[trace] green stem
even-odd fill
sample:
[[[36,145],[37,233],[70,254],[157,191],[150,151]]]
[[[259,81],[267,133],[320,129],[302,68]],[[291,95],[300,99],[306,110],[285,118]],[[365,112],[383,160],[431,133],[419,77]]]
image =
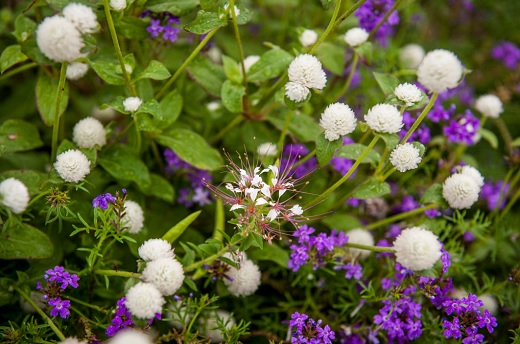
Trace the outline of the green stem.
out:
[[[216,142],[225,136],[229,130],[230,130],[239,124],[245,119],[242,115],[238,115],[225,127],[222,129],[215,135],[209,139],[210,144],[211,143],[215,143]]]
[[[335,22],[337,17],[338,17],[339,11],[341,7],[342,0],[336,0],[336,3],[332,17],[325,31],[319,38],[311,48],[308,53],[313,54],[316,50],[327,37],[335,26]]]
[[[64,335],[53,322],[51,318],[37,306],[33,300],[24,292],[18,287],[15,287],[15,289],[25,300],[28,303],[38,312],[43,319],[47,321],[48,324],[61,341],[64,341],[66,337]]]
[[[205,264],[211,263],[215,260],[222,256],[225,253],[229,251],[235,246],[241,243],[245,238],[245,237],[241,239],[230,245],[223,247],[221,250],[214,254],[200,261],[191,264],[184,268],[184,272],[189,272],[194,270],[204,265]]]
[[[392,167],[389,171],[384,174],[379,180],[380,182],[384,182],[393,172],[395,172],[396,169]]]
[[[62,62],[58,87],[56,95],[56,102],[54,112],[54,119],[52,136],[51,153],[51,161],[54,162],[56,158],[56,156],[58,145],[58,139],[60,119],[60,112],[61,104],[63,93],[65,86],[66,78],[67,62]]]
[[[394,76],[398,77],[402,76],[413,75],[415,76],[417,73],[418,72],[414,69],[404,69],[393,73]]]
[[[315,149],[312,151],[292,166],[293,169],[298,167],[310,159],[314,156],[316,155],[316,149]]]
[[[43,197],[52,193],[52,191],[50,190],[46,190],[48,191],[42,192],[32,199],[31,200],[28,205],[28,207],[29,207],[35,203],[37,201]]]
[[[346,11],[338,17],[334,24],[334,27],[336,27],[341,24],[341,22],[347,18],[351,15],[368,0],[360,0],[358,1]]]
[[[85,302],[70,296],[65,297],[75,303],[80,304],[86,307],[91,308],[95,310],[100,312],[104,312],[105,310],[104,311],[101,307]]]
[[[278,143],[277,148],[278,146],[278,152],[282,152],[285,139],[287,132],[289,126],[294,114],[294,111],[290,109],[285,120],[284,126],[283,126],[282,130]]]
[[[506,149],[507,150],[510,155],[513,149],[512,146],[512,138],[510,133],[502,118],[499,118],[495,119],[495,122],[504,142]],[[483,125],[481,122],[481,127],[483,127]]]
[[[389,17],[399,6],[403,1],[404,0],[397,0],[392,7],[385,15],[377,25],[370,33],[368,40],[372,40],[375,35],[382,25],[387,21]]]
[[[26,64],[25,64],[18,67],[9,71],[4,74],[0,76],[0,81],[1,81],[26,70],[33,68],[38,66],[38,63],[34,62]]]
[[[395,253],[395,251],[394,249],[390,247],[374,246],[365,245],[352,243],[346,243],[345,246],[349,247],[354,248],[371,251],[374,252],[386,252]]]
[[[347,92],[349,88],[359,60],[359,55],[354,51],[353,61],[352,61],[351,65],[351,69],[344,85],[338,94],[339,95],[334,98],[338,99]]]
[[[241,62],[241,66],[243,78],[243,85],[246,86],[247,84],[247,78],[244,61],[244,54],[240,36],[238,26],[237,20],[234,3],[234,0],[230,0],[229,3],[229,7],[231,15],[232,13],[232,18],[234,33],[238,48]]]
[[[428,104],[427,105],[413,124],[408,131],[401,141],[401,145],[402,144],[406,143],[409,138],[414,132],[423,120],[427,115],[433,106],[438,96],[438,92],[434,92]]]
[[[102,275],[107,276],[113,276],[131,278],[140,278],[141,274],[132,272],[125,271],[107,270],[94,270],[94,274]]]
[[[278,80],[266,93],[259,101],[255,107],[258,110],[262,109],[269,99],[271,99],[273,95],[277,92],[279,88],[283,86],[288,80],[288,76],[286,71]]]
[[[369,230],[384,226],[404,219],[410,217],[423,213],[430,209],[438,208],[438,204],[433,203],[426,206],[402,213],[389,217],[383,219],[379,221],[373,222],[363,228]]]
[[[215,208],[215,225],[213,233],[213,238],[222,241],[223,236],[222,231],[224,231],[225,225],[225,219],[224,208],[223,203],[221,199],[217,199],[216,201]]]
[[[498,217],[496,223],[501,222],[504,217],[510,210],[512,207],[520,197],[520,187],[515,193],[509,200],[503,210],[500,212]],[[520,170],[515,176],[510,184],[510,185],[511,190],[518,181],[519,176],[520,178]],[[497,208],[499,207],[500,203],[497,203]]]
[[[181,74],[188,65],[197,55],[220,28],[216,28],[208,33],[205,38],[201,41],[188,57],[158,93],[156,99],[158,100],[165,96],[168,90]]]

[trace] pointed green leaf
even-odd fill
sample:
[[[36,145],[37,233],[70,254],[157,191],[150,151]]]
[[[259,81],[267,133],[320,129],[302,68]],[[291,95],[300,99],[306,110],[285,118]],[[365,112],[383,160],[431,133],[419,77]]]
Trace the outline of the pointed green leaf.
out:
[[[362,154],[367,147],[362,144],[349,144],[340,148],[337,153],[337,157],[348,158],[348,159],[357,160]],[[369,163],[373,165],[377,164],[380,160],[380,156],[378,152],[372,149],[364,158],[360,163]]]
[[[268,51],[261,55],[260,60],[255,63],[249,70],[247,75],[249,80],[247,81],[258,82],[270,79],[276,77],[280,75],[287,70],[289,65],[294,58],[294,56],[284,50],[276,48]]]
[[[333,141],[326,140],[324,133],[322,133],[317,137],[316,144],[316,154],[320,167],[326,166],[334,156],[336,150],[342,146],[342,139],[341,137]]]
[[[22,224],[15,227],[9,228],[0,234],[0,259],[41,259],[50,258],[54,252],[54,247],[51,241],[47,235],[38,229],[27,224]]]
[[[208,12],[201,9],[197,14],[196,19],[192,22],[184,26],[183,29],[189,32],[196,34],[205,34],[217,28],[227,26],[228,23],[226,17],[220,18],[218,14],[214,12]]]
[[[373,72],[373,74],[378,84],[385,95],[393,94],[395,89],[400,83],[399,79],[396,77],[390,74],[388,74]]]
[[[21,52],[21,45],[11,45],[4,49],[0,57],[0,73],[3,73],[7,69],[16,64],[27,60],[27,56]]]
[[[199,5],[199,0],[147,0],[146,3],[146,8],[155,12],[169,12],[177,16],[182,16],[189,13]]]
[[[228,56],[222,55],[222,60],[224,67],[224,71],[228,79],[237,84],[238,84],[242,83],[242,73],[238,63]]]
[[[243,109],[242,97],[244,96],[246,91],[244,86],[239,84],[234,83],[227,79],[222,86],[221,95],[223,104],[230,112],[235,113],[242,113]]]
[[[176,121],[180,114],[183,106],[183,98],[176,89],[167,94],[161,101],[160,104],[162,116],[161,120],[162,120],[169,124],[173,124]]]
[[[200,56],[194,59],[186,69],[191,77],[210,94],[217,97],[221,95],[221,91],[222,85],[226,78],[224,71],[222,66],[216,65],[210,62],[208,58]]]
[[[491,131],[487,129],[481,127],[479,130],[479,132],[484,140],[486,140],[494,150],[498,148],[498,140],[496,135]]]
[[[344,73],[345,61],[345,51],[346,51],[344,47],[330,42],[323,42],[319,47],[316,52],[317,57],[323,65],[325,67],[333,73],[342,77]]]
[[[362,199],[369,199],[383,196],[390,193],[390,187],[388,183],[384,182],[380,182],[376,180],[372,179],[356,188],[353,193],[351,197]]]
[[[162,239],[167,241],[170,243],[174,243],[176,239],[178,239],[182,234],[195,219],[200,215],[201,211],[200,210],[198,211],[193,213],[189,215],[182,220],[174,226],[163,235]]]
[[[145,68],[145,70],[138,75],[136,79],[136,81],[141,80],[139,79],[147,78],[155,80],[163,80],[168,78],[172,75],[170,73],[164,65],[158,61],[152,60],[149,65]]]
[[[36,22],[22,14],[17,16],[15,23],[15,31],[11,33],[16,37],[19,44],[27,40],[35,31],[37,26]]]
[[[249,253],[248,254],[252,259],[256,260],[260,260],[273,262],[277,264],[282,267],[287,268],[289,259],[289,255],[288,252],[275,243],[268,245],[264,245],[262,249],[256,249]]]
[[[0,128],[0,145],[4,145],[5,152],[13,152],[30,150],[44,145],[40,138],[40,135],[36,127],[30,123],[19,120],[6,120]]]
[[[98,162],[106,171],[116,179],[132,181],[146,188],[150,183],[150,176],[146,166],[131,147],[120,145],[116,145],[109,148],[106,148],[100,152]]]
[[[100,78],[107,83],[113,85],[123,85],[125,84],[120,66],[121,64],[108,61],[90,61],[89,59],[88,63]]]
[[[54,122],[56,98],[59,81],[59,78],[53,78],[47,73],[40,70],[36,84],[36,101],[38,110],[44,122],[47,126],[52,126]],[[63,114],[68,104],[69,94],[69,90],[68,83],[65,83],[65,88],[63,92],[59,111],[59,115]]]
[[[443,188],[442,184],[436,183],[435,183],[428,188],[421,198],[420,201],[421,204],[435,203],[445,208],[448,208],[449,206],[442,194],[442,190]]]

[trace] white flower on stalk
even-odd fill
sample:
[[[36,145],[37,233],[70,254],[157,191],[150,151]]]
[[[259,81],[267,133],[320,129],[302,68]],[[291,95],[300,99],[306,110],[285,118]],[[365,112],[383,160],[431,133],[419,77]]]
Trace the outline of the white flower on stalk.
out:
[[[278,154],[277,145],[271,142],[266,142],[261,144],[260,144],[257,149],[257,154],[260,156],[275,156]]]
[[[144,213],[141,207],[137,202],[130,200],[125,200],[124,209],[125,207],[125,214],[122,219],[123,223],[128,227],[128,233],[135,234],[140,232],[144,225]]]
[[[411,270],[418,271],[432,268],[435,263],[439,260],[442,254],[441,250],[442,246],[435,234],[421,227],[411,227],[403,230],[395,240],[393,244],[395,251],[396,261],[404,267]]]
[[[81,50],[84,46],[84,43],[80,33],[70,21],[63,17],[56,15],[54,16],[45,18],[39,25],[36,31],[36,38],[37,44],[42,53],[48,58],[57,62],[70,62],[82,56]]]
[[[8,178],[0,183],[0,203],[14,213],[17,214],[21,213],[25,211],[29,203],[30,198],[28,189],[23,182],[15,178]]]
[[[154,238],[147,240],[140,246],[138,250],[138,254],[144,261],[148,262],[159,259],[164,258],[169,258],[171,259],[175,257],[174,251],[170,243],[163,239]]]
[[[471,177],[475,182],[478,186],[481,189],[484,184],[484,178],[480,172],[475,168],[471,166],[467,165],[461,168],[460,173],[461,174]]]
[[[419,88],[412,84],[408,83],[404,83],[397,86],[394,91],[395,96],[400,100],[405,103],[407,107],[411,106],[419,102],[422,98],[422,94]]]
[[[85,76],[88,71],[89,67],[86,63],[77,62],[73,62],[68,65],[67,64],[66,77],[69,80],[77,80]]]
[[[483,116],[493,118],[498,118],[503,111],[503,105],[501,100],[496,95],[490,94],[486,94],[488,95],[483,95],[477,98],[474,105],[475,109],[479,111]]]
[[[248,259],[243,259],[238,265],[238,269],[228,265],[230,269],[226,272],[226,276],[230,279],[223,279],[225,285],[227,286],[230,293],[235,296],[245,296],[252,295],[258,288],[261,282],[261,273],[258,266]]]
[[[330,141],[338,140],[343,135],[347,135],[351,133],[355,130],[357,122],[355,115],[351,108],[347,105],[342,103],[335,103],[329,105],[324,111],[321,116],[320,122],[320,126],[325,129],[325,138]]]
[[[294,59],[289,66],[288,73],[289,81],[297,83],[308,88],[320,90],[324,88],[327,80],[320,61],[315,56],[308,54],[301,54]]]
[[[306,29],[300,34],[299,39],[300,43],[305,47],[308,47],[312,45],[316,42],[318,38],[318,34],[313,30]]]
[[[463,67],[457,56],[451,51],[441,49],[437,49],[429,52],[424,58],[417,70],[418,81],[430,91],[439,93],[456,87],[462,77]]]
[[[131,314],[137,318],[149,320],[155,317],[155,314],[162,313],[162,306],[164,305],[165,301],[160,291],[151,283],[140,282],[131,288],[130,288],[126,294],[125,306],[127,307]]]
[[[106,132],[104,127],[100,121],[92,117],[87,117],[77,122],[73,129],[73,141],[78,147],[83,148],[90,148],[96,145],[100,146],[104,146],[106,143]]]
[[[54,167],[61,178],[68,182],[76,183],[84,179],[86,175],[90,174],[90,163],[88,159],[81,151],[77,150],[70,149],[58,155],[55,164],[54,162]]]
[[[406,45],[401,48],[399,56],[400,60],[406,68],[417,69],[420,64],[424,58],[425,54],[424,50],[421,45],[411,43]]]
[[[309,95],[310,93],[310,89],[296,82],[288,82],[285,86],[285,93],[286,95],[291,101],[298,102],[304,101]]]
[[[245,71],[247,73],[251,67],[253,65],[260,60],[260,56],[256,55],[251,55],[247,57],[246,57],[243,62]]]
[[[356,47],[366,42],[369,36],[369,34],[365,29],[358,27],[357,27],[349,29],[344,36],[344,40],[348,45],[352,47]]]
[[[204,313],[201,319],[201,332],[205,337],[209,337],[212,343],[219,343],[223,342],[224,338],[222,332],[218,327],[217,319],[221,323],[223,323],[226,329],[231,329],[235,323],[235,319],[231,315],[229,312],[222,310],[213,310],[208,312]]]
[[[354,229],[345,233],[348,238],[348,243],[359,244],[369,246],[373,246],[375,242],[373,235],[369,231],[361,229]],[[351,255],[359,259],[363,259],[370,255],[371,251],[355,248],[349,248]]]
[[[109,2],[111,8],[116,11],[120,11],[126,8],[127,4],[126,5],[126,0],[110,0],[110,4]]]
[[[181,286],[184,280],[184,274],[183,267],[180,262],[173,258],[160,258],[147,263],[141,277],[143,281],[153,284],[164,296],[174,295]]]
[[[119,331],[106,343],[111,344],[152,344],[154,343],[151,337],[147,334],[137,329],[131,328],[126,328]]]
[[[447,178],[444,183],[442,193],[444,198],[449,204],[451,208],[458,209],[469,209],[478,199],[480,191],[480,188],[473,176],[470,176],[466,174],[456,173]]]
[[[403,120],[401,115],[399,111],[395,106],[388,104],[378,104],[369,109],[365,117],[365,121],[368,126],[373,130],[377,132],[390,133],[398,133],[401,129],[403,125]]]
[[[93,10],[89,7],[85,5],[78,3],[71,3],[63,9],[63,14],[66,19],[73,23],[77,30],[81,32],[86,34],[95,32],[99,26],[96,15]]]
[[[123,106],[125,111],[131,112],[135,112],[142,104],[142,100],[138,97],[127,97],[123,102]]]
[[[398,144],[395,148],[391,153],[389,159],[392,164],[398,171],[403,172],[417,168],[422,159],[420,155],[420,151],[413,144],[409,143],[402,144]]]

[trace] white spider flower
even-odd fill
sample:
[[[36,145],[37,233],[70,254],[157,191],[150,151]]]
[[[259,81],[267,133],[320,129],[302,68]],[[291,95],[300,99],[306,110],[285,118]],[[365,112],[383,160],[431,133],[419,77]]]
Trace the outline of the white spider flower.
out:
[[[78,150],[70,149],[58,155],[55,164],[54,162],[54,167],[61,178],[68,182],[76,183],[83,180],[90,172],[90,163],[88,159],[82,152]]]
[[[399,56],[400,60],[406,68],[414,69],[414,70],[418,68],[424,58],[425,54],[424,50],[421,45],[416,44],[412,43],[406,45],[401,48]]]
[[[288,73],[289,81],[299,83],[299,84],[308,88],[320,90],[324,88],[327,80],[320,61],[315,56],[308,54],[301,54],[294,59],[289,66]]]
[[[66,76],[67,80],[77,80],[85,76],[88,71],[89,67],[88,64],[79,62],[74,62],[67,65]]]
[[[345,233],[348,238],[348,243],[360,244],[362,245],[373,246],[375,242],[373,235],[369,231],[361,229],[354,229]],[[371,251],[354,248],[348,248],[352,256],[361,259],[363,259],[370,255]]]
[[[469,209],[478,199],[480,191],[480,188],[472,176],[465,174],[458,173],[452,175],[445,180],[442,192],[443,196],[449,204],[451,208],[458,209]]]
[[[461,168],[460,173],[461,174],[471,177],[476,183],[480,189],[484,184],[484,178],[480,172],[475,168],[471,166],[467,165]]]
[[[463,67],[457,56],[451,51],[441,49],[437,49],[430,52],[426,55],[417,70],[418,81],[430,91],[433,92],[442,92],[448,89],[456,88],[462,76],[463,71]]]
[[[251,55],[247,57],[246,57],[243,62],[245,71],[247,73],[251,67],[253,65],[258,61],[260,60],[260,56],[256,55]]]
[[[127,307],[131,314],[137,318],[149,320],[155,317],[155,314],[162,313],[162,306],[164,305],[165,301],[160,291],[151,283],[140,282],[131,288],[130,288],[126,294],[125,306]]]
[[[498,118],[503,111],[503,105],[501,100],[496,95],[490,94],[486,94],[488,95],[483,95],[477,98],[474,105],[475,109],[479,111],[483,116],[493,118]]]
[[[92,117],[87,117],[77,122],[73,129],[73,141],[78,147],[83,148],[90,148],[96,145],[103,146],[106,144],[106,132],[104,127],[100,121]]]
[[[216,310],[205,313],[201,320],[201,332],[204,336],[209,337],[212,343],[219,343],[223,342],[224,338],[221,330],[217,328],[218,326],[217,319],[219,319],[221,323],[223,323],[226,329],[230,329],[235,324],[235,320],[228,311],[221,310]]]
[[[143,281],[153,284],[164,296],[174,295],[181,286],[184,280],[184,274],[183,267],[180,262],[173,258],[160,258],[147,263],[141,277]]]
[[[110,0],[110,2],[109,3],[111,8],[116,11],[120,11],[126,8],[127,5],[126,0]]]
[[[261,144],[260,144],[257,149],[257,154],[260,156],[275,156],[278,154],[277,145],[271,142],[266,142]]]
[[[401,129],[403,125],[403,120],[401,115],[399,111],[395,106],[388,104],[378,104],[369,109],[368,111],[364,118],[365,118],[366,124],[373,130],[377,132],[390,133],[398,133]]]
[[[417,168],[422,159],[420,155],[420,151],[414,145],[410,143],[398,144],[391,153],[390,157],[390,161],[397,171],[403,172]]]
[[[81,50],[84,46],[84,43],[80,33],[70,21],[63,17],[56,15],[54,16],[45,18],[39,25],[36,31],[36,38],[37,44],[42,53],[48,58],[57,62],[62,62],[66,61],[70,62],[82,56]]]
[[[357,122],[354,112],[348,105],[341,103],[335,103],[329,105],[324,111],[321,116],[320,122],[320,126],[325,129],[325,138],[330,141],[337,140],[341,136],[350,134],[355,130]]]
[[[411,227],[403,230],[394,241],[393,246],[395,250],[396,261],[404,267],[411,270],[418,271],[432,268],[436,262],[440,259],[442,246],[435,234],[421,227]]]
[[[318,38],[318,34],[313,30],[306,29],[300,34],[299,39],[300,43],[305,47],[308,47],[312,45],[316,42]]]
[[[362,44],[368,40],[369,34],[365,29],[358,27],[357,27],[349,29],[344,36],[344,40],[348,45],[352,47],[356,47]]]
[[[142,100],[138,97],[127,97],[123,102],[124,110],[130,112],[135,112],[142,104]]]
[[[154,344],[152,338],[144,332],[137,329],[131,328],[127,328],[117,332],[107,343],[110,344]]]
[[[71,3],[63,9],[63,14],[66,19],[73,23],[76,28],[82,33],[88,34],[97,31],[99,26],[96,15],[93,10],[89,7],[85,5],[78,3]]]
[[[230,293],[235,296],[245,296],[252,295],[258,288],[261,282],[261,273],[258,266],[248,259],[245,259],[241,261],[238,269],[232,266],[229,266],[229,270],[225,274],[231,279],[223,279],[225,285],[227,286]]]
[[[87,341],[83,340],[81,341],[75,337],[68,337],[58,343],[61,344],[87,344]]]
[[[125,214],[122,220],[128,228],[128,233],[136,234],[140,232],[144,225],[144,213],[141,207],[137,202],[130,200],[126,200],[124,205],[125,209]]]
[[[97,119],[102,122],[109,122],[113,120],[117,117],[118,113],[114,108],[108,107],[104,109],[100,109],[100,108],[96,106],[92,110],[91,116]]]
[[[29,203],[30,198],[28,189],[23,182],[15,178],[10,178],[6,179],[0,183],[0,203],[4,206],[11,210],[13,213],[17,214],[21,213],[25,211]]]
[[[140,246],[138,250],[138,254],[144,261],[148,262],[159,259],[164,258],[170,258],[170,259],[175,257],[174,251],[170,243],[163,239],[154,238],[147,240]]]
[[[285,86],[285,93],[287,97],[291,100],[295,102],[300,102],[305,100],[308,96],[310,92],[310,89],[296,82],[288,82]]]
[[[404,83],[397,86],[394,91],[395,96],[409,107],[418,102],[422,99],[422,94],[419,88],[412,84],[408,83]]]

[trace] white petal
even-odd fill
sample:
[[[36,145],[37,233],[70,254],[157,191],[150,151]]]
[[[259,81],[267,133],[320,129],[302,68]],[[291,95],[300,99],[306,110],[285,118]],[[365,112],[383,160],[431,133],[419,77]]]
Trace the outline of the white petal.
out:
[[[303,210],[301,206],[299,205],[295,205],[290,209],[290,213],[291,212],[296,215],[301,215],[303,212]]]
[[[245,206],[238,204],[234,204],[230,209],[230,211],[233,211],[237,209],[241,209],[245,208]]]
[[[271,209],[267,215],[267,217],[266,217],[270,222],[274,220],[275,220],[278,215],[279,211],[275,209]]]
[[[257,198],[258,193],[260,190],[256,188],[247,188],[245,192],[246,196],[248,193],[253,201]]]
[[[257,206],[267,204],[268,202],[267,200],[261,197],[259,198],[258,198],[255,204]]]

